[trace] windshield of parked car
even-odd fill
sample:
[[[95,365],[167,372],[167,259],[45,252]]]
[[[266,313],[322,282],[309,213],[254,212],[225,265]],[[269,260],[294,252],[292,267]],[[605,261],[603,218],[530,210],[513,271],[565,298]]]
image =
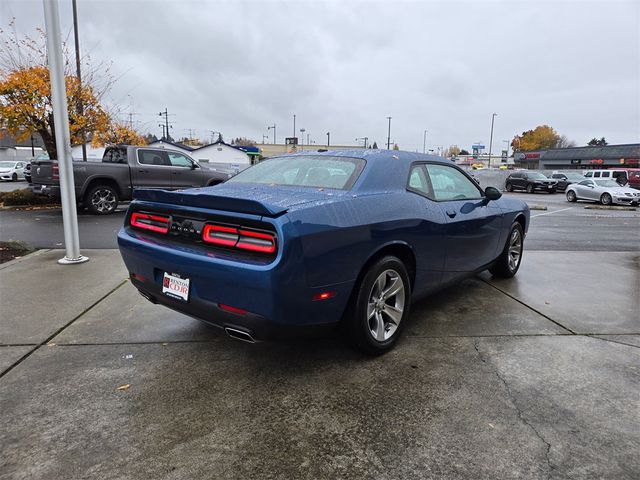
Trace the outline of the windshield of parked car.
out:
[[[15,166],[15,162],[3,161],[4,162],[0,162],[0,168],[12,168]]]
[[[527,174],[528,176],[528,178],[536,180],[548,180],[548,178],[544,175],[542,173],[536,172],[531,172]]]
[[[620,187],[620,186],[615,180],[607,179],[598,179],[594,180],[597,185],[601,187]]]
[[[283,157],[267,159],[241,172],[227,181],[227,183],[243,183],[266,184],[339,189],[350,189],[365,165],[365,160],[345,157],[302,155],[301,156]]]

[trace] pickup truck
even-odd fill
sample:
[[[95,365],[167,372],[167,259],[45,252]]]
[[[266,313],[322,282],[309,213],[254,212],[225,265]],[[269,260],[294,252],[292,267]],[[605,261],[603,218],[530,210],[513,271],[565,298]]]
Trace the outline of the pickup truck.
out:
[[[219,168],[213,168],[197,162],[181,152],[164,149],[133,146],[116,146],[106,148],[101,162],[91,162],[73,161],[73,165],[76,199],[81,207],[85,207],[95,214],[101,215],[113,213],[117,207],[119,202],[131,200],[134,188],[157,188],[170,190],[213,185],[223,182],[233,175],[232,171]],[[44,159],[33,161],[31,167],[31,188],[34,193],[50,196],[60,197],[58,161]]]

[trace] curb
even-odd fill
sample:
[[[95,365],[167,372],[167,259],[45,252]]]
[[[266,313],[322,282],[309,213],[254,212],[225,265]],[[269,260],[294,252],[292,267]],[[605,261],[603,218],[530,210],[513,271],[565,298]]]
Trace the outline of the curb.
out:
[[[632,211],[636,211],[638,207],[626,206],[614,206],[592,205],[587,205],[583,207],[585,208],[583,209],[605,210],[611,210]]]
[[[8,267],[21,262],[35,256],[51,251],[53,249],[40,249],[18,258],[16,258],[7,262],[0,264],[0,271]]]
[[[51,204],[49,205],[26,205],[4,206],[0,206],[0,211],[6,211],[30,208],[36,210],[61,209],[61,204]]]
[[[546,211],[548,209],[547,206],[544,205],[532,204],[531,205],[527,204],[530,210],[542,210]]]

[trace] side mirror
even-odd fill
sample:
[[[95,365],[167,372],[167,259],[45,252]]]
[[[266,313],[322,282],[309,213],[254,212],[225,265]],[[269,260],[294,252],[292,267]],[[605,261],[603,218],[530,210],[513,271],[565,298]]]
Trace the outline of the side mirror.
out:
[[[192,162],[191,165],[191,170],[196,170],[194,169],[199,168],[199,166],[194,162]]]
[[[484,193],[486,198],[491,201],[493,200],[497,200],[501,198],[502,194],[498,189],[494,187],[489,186],[485,188]]]

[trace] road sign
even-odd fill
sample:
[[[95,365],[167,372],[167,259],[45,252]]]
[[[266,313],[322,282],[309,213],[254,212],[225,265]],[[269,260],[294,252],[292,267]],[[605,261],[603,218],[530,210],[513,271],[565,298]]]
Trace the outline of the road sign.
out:
[[[298,145],[298,137],[287,137],[285,140],[285,144],[288,145]]]

